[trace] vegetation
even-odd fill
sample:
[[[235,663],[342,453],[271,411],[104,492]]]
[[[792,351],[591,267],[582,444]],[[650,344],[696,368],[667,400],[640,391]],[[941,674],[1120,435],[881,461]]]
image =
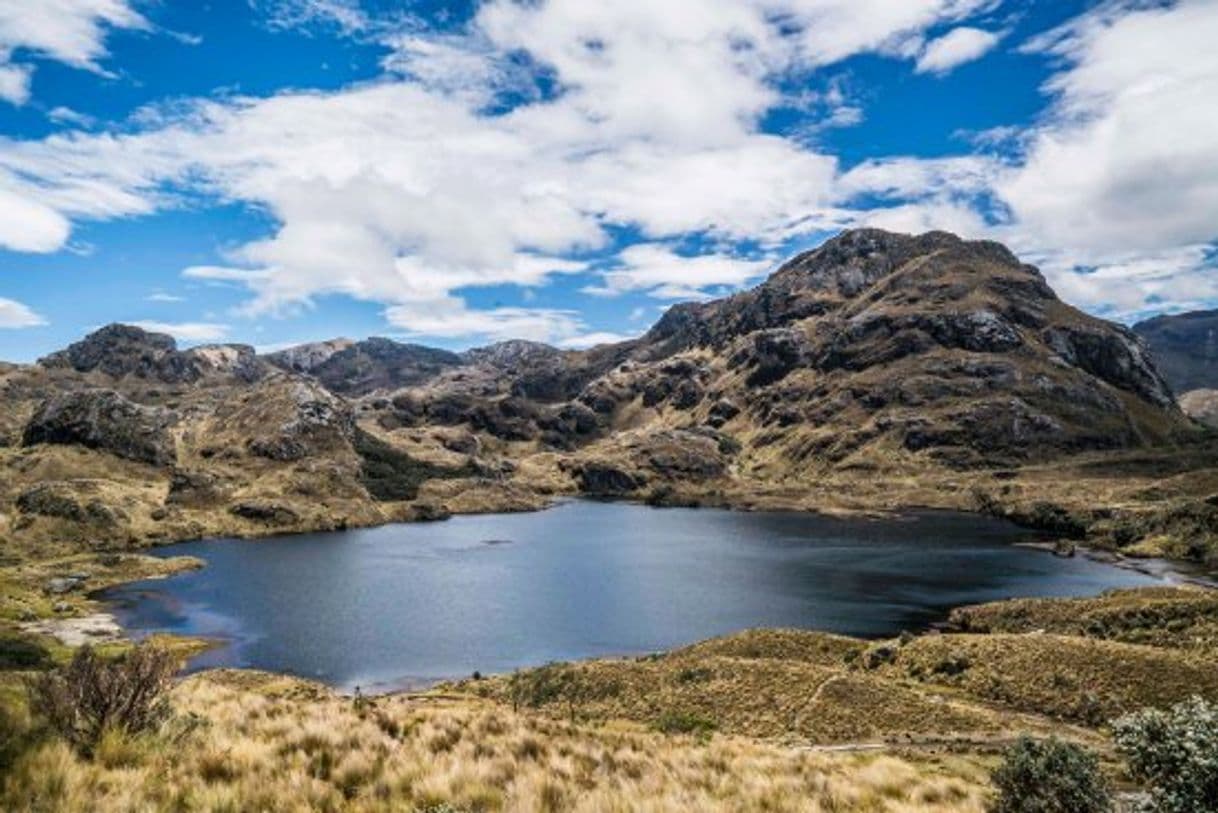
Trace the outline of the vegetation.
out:
[[[458,468],[445,467],[416,459],[365,431],[357,428],[354,434],[353,447],[361,459],[360,480],[373,499],[380,501],[411,500],[416,498],[420,485],[428,479],[439,478],[468,477],[474,473],[469,466]]]
[[[992,780],[997,790],[997,796],[990,808],[991,813],[1107,813],[1112,805],[1110,789],[1101,772],[1098,759],[1080,746],[1054,739],[1039,741],[1024,737],[1005,752],[1002,764],[993,773]]]
[[[66,667],[43,672],[29,682],[29,703],[31,711],[83,754],[91,755],[105,737],[117,733],[132,735],[153,730],[168,718],[169,710],[167,693],[177,665],[176,658],[168,651],[149,645],[137,647],[113,659],[103,658],[90,646],[81,647]]]
[[[905,813],[982,813],[986,791],[984,766],[973,759],[949,756],[904,758],[881,754],[821,754],[753,740],[716,735],[704,740],[668,736],[626,724],[590,725],[534,714],[518,714],[493,702],[438,696],[369,698],[362,708],[309,683],[253,673],[216,671],[189,678],[172,691],[177,716],[199,715],[208,721],[169,741],[167,733],[112,737],[105,753],[86,760],[57,739],[28,750],[13,767],[0,792],[0,810],[72,813],[139,810],[260,811],[511,811],[677,811],[704,810]]]
[[[1152,793],[1149,809],[1155,813],[1192,813],[1205,810],[1218,810],[1218,706],[1196,696],[1167,710],[1148,709],[1122,718],[1114,723],[1114,738],[1119,749],[1126,758],[1134,776],[1151,787]]]

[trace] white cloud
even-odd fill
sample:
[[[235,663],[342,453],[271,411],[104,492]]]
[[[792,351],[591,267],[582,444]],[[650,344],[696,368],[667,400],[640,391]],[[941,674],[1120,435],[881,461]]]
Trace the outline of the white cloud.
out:
[[[583,349],[605,344],[611,344],[626,341],[637,337],[637,336],[607,331],[596,331],[575,336],[559,341],[559,347],[574,349]]]
[[[21,65],[3,64],[3,59],[0,59],[0,99],[18,106],[25,104],[30,98],[30,78],[32,71],[30,67]]]
[[[5,177],[0,173],[0,247],[17,251],[42,253],[54,251],[62,247],[67,239],[70,228],[68,220],[57,211],[17,191],[5,188]]]
[[[1024,162],[995,179],[996,192],[1012,212],[1008,239],[1031,256],[1061,270],[1078,265],[1109,269],[1072,280],[1064,270],[1054,280],[1080,301],[1128,312],[1214,298],[1213,269],[1206,270],[1203,246],[1218,237],[1218,120],[1213,103],[1218,97],[1218,55],[1211,34],[1218,29],[1218,4],[1196,0],[1168,7],[1109,4],[1032,43],[1032,47],[1065,62],[1045,87],[1056,98],[1051,117],[1028,140]],[[1139,271],[1158,262],[1165,273],[1150,278]]]
[[[767,271],[773,264],[767,260],[749,260],[713,254],[687,256],[676,253],[666,246],[651,244],[635,244],[618,253],[614,267],[601,273],[603,285],[585,287],[583,291],[592,295],[613,296],[632,291],[647,291],[653,297],[668,299],[705,298],[711,294],[705,289],[738,288]]]
[[[193,322],[171,323],[155,321],[142,320],[127,323],[150,332],[167,334],[179,340],[190,342],[205,342],[222,340],[227,336],[230,328],[225,324],[206,322]]]
[[[23,328],[46,325],[45,319],[23,304],[11,299],[0,297],[0,328]]]
[[[372,22],[357,0],[253,0],[252,4],[261,8],[271,26],[277,28],[295,28],[323,24],[335,25],[346,34],[358,33],[367,29]]]
[[[965,63],[976,60],[995,47],[1001,38],[1001,33],[966,26],[962,26],[953,29],[947,33],[926,43],[915,64],[916,73],[944,74]]]
[[[146,301],[164,303],[177,303],[185,301],[184,297],[174,295],[161,291],[156,291],[145,297]]]
[[[562,343],[586,332],[586,325],[576,312],[565,310],[505,307],[482,310],[471,310],[462,299],[451,297],[423,303],[395,305],[386,309],[385,316],[388,322],[411,337],[433,337],[455,339],[477,338],[487,341],[522,339],[551,343]]]
[[[97,122],[94,117],[77,111],[65,106],[57,106],[50,110],[47,114],[48,119],[58,124],[69,125],[86,128],[94,126]]]
[[[28,100],[31,66],[13,63],[13,52],[19,50],[82,69],[101,72],[100,60],[107,56],[105,37],[109,29],[147,29],[150,23],[126,0],[0,0],[0,98],[14,104],[23,104]]]

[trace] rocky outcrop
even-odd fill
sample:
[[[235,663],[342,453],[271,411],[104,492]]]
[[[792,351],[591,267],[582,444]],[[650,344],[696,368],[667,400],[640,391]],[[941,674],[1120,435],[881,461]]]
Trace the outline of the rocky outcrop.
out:
[[[284,379],[265,389],[255,397],[248,399],[230,416],[221,411],[221,420],[227,419],[240,426],[249,427],[241,433],[248,437],[246,448],[255,456],[281,462],[297,461],[309,457],[325,455],[350,447],[355,425],[354,415],[349,403],[314,382],[297,379]]]
[[[230,508],[230,513],[237,517],[258,523],[275,526],[291,525],[298,522],[300,518],[296,511],[285,505],[269,500],[252,500],[237,503]]]
[[[1143,343],[1132,333],[1114,325],[1100,323],[1082,327],[1069,325],[1047,329],[1045,336],[1046,343],[1066,364],[1080,368],[1109,384],[1132,393],[1143,400],[1168,409],[1174,403],[1171,390],[1155,368]]]
[[[272,365],[289,372],[311,373],[337,353],[352,347],[356,343],[345,337],[325,341],[302,344],[267,354],[263,358]]]
[[[1162,316],[1138,323],[1131,328],[1147,345],[1158,369],[1176,394],[1201,389],[1218,389],[1218,309]]]
[[[38,444],[75,444],[107,452],[126,459],[158,466],[169,466],[175,459],[174,440],[169,429],[177,417],[168,410],[136,404],[113,390],[89,389],[60,394],[43,402],[25,427],[22,442],[27,446]]]
[[[1180,397],[1179,402],[1182,409],[1190,418],[1212,429],[1218,429],[1218,390],[1210,389],[1200,389],[1185,393]]]
[[[148,332],[132,325],[111,324],[94,332],[63,350],[39,360],[40,365],[50,368],[67,368],[81,373],[98,372],[114,378],[132,376],[169,383],[187,383],[196,381],[203,375],[191,357],[178,351],[174,339],[168,335]]]
[[[48,369],[68,369],[79,373],[103,375],[117,382],[129,378],[151,383],[178,385],[196,384],[205,377],[231,377],[246,383],[257,381],[267,372],[267,366],[249,345],[230,344],[207,345],[180,351],[172,336],[146,331],[133,325],[111,324],[96,331],[65,349],[40,359],[38,365]]]
[[[447,369],[463,365],[462,358],[455,353],[413,344],[405,344],[382,338],[371,338],[335,352],[311,368],[309,372],[331,391],[342,395],[361,396],[380,390],[388,391],[425,382]]]

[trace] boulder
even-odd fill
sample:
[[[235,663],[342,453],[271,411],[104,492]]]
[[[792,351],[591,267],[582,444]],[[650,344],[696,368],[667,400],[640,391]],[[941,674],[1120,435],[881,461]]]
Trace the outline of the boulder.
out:
[[[91,389],[65,393],[48,399],[42,403],[25,427],[22,445],[53,444],[79,445],[107,452],[126,459],[158,466],[168,466],[176,457],[175,443],[169,429],[177,418],[170,410],[136,404],[113,390]]]

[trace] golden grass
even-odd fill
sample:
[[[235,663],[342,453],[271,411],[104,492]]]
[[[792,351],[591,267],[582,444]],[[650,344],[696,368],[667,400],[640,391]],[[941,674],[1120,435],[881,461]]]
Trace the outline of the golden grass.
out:
[[[1041,631],[1106,639],[1139,644],[1187,649],[1218,649],[1218,591],[1194,587],[1151,587],[1129,590],[1113,591],[1094,598],[1056,599],[1018,599],[959,608],[950,615],[952,624],[965,631],[1019,633]]]
[[[1017,710],[1098,726],[1117,716],[1146,707],[1166,707],[1195,695],[1218,700],[1218,660],[1212,652],[1192,652],[1051,634],[996,634],[986,635],[944,635],[919,637],[898,649],[895,661],[877,670],[888,677],[905,676],[921,681],[953,687],[972,697]]]
[[[982,811],[986,792],[984,764],[961,757],[911,760],[883,754],[820,754],[722,735],[707,739],[659,734],[625,724],[573,724],[537,715],[518,714],[488,701],[386,697],[361,704],[288,679],[214,673],[189,679],[174,691],[178,720],[165,732],[143,739],[109,735],[93,762],[83,761],[61,743],[49,742],[28,753],[15,765],[0,796],[0,808],[16,811],[339,811],[439,810],[441,805],[467,811],[868,811],[875,813],[914,811]]]

